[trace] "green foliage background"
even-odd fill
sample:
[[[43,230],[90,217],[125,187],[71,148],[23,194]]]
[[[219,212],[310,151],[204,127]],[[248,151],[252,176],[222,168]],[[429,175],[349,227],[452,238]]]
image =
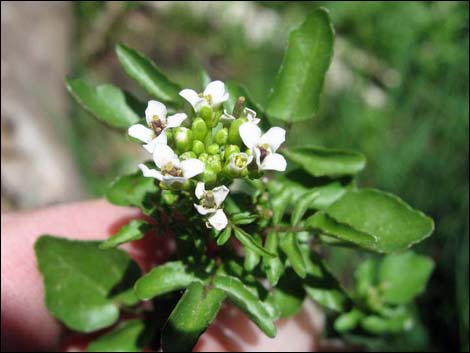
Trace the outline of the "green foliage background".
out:
[[[86,75],[96,82],[111,82],[144,97],[119,69],[113,50],[115,42],[122,41],[150,56],[171,77],[184,86],[200,88],[199,68],[203,66],[213,78],[225,80],[236,79],[246,85],[258,101],[263,104],[281,61],[288,31],[304,19],[306,12],[318,6],[324,6],[330,10],[337,35],[335,58],[339,63],[330,69],[327,85],[322,97],[317,117],[293,130],[288,138],[291,144],[314,144],[362,151],[367,156],[368,166],[359,181],[361,186],[374,186],[397,194],[435,219],[436,229],[435,235],[418,246],[417,251],[432,256],[437,265],[426,294],[419,299],[417,308],[423,323],[402,337],[367,342],[371,349],[404,350],[468,350],[468,200],[468,131],[469,127],[468,48],[469,15],[468,2],[268,2],[220,2],[208,10],[205,5],[172,4],[164,6],[137,2],[110,2],[75,2],[75,34],[78,45],[74,50],[73,75]],[[71,117],[74,128],[70,130],[70,145],[91,195],[102,195],[105,185],[118,174],[135,168],[138,149],[126,142],[117,134],[106,129],[76,106],[72,105]],[[351,277],[351,262],[361,262],[355,250],[335,250],[330,259],[334,271],[346,279]],[[276,23],[258,36],[247,31],[243,23],[253,24],[270,19]],[[216,20],[235,5],[242,8],[239,20],[223,22]]]

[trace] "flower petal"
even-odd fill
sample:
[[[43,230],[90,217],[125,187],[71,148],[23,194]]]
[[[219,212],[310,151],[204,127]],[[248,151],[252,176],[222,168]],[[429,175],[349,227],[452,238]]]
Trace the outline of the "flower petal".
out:
[[[223,210],[222,209],[218,209],[215,213],[208,218],[208,221],[210,225],[214,228],[219,231],[223,229],[227,226],[228,222],[227,218]]]
[[[258,143],[260,139],[261,135],[261,129],[255,124],[250,122],[246,122],[241,125],[239,129],[239,133],[241,138],[245,145],[249,148],[255,147]]]
[[[154,138],[154,131],[141,124],[136,124],[129,127],[128,132],[129,136],[130,136],[139,140],[143,142],[148,143]]]
[[[180,164],[181,169],[183,170],[183,174],[185,178],[189,179],[199,174],[203,173],[205,168],[205,164],[201,161],[198,159],[192,158],[182,161]]]
[[[217,207],[219,207],[223,202],[226,198],[230,191],[226,186],[222,185],[222,186],[217,187],[212,190],[214,194],[214,199]]]
[[[186,120],[187,116],[185,113],[177,113],[167,118],[167,128],[172,128],[180,126],[183,121]]]
[[[225,109],[222,115],[221,114],[220,120],[223,122],[229,122],[229,123],[234,120],[235,120],[235,117],[227,112]]]
[[[285,129],[278,127],[272,127],[261,137],[260,142],[262,144],[268,144],[270,147],[272,152],[275,152],[279,147],[285,140],[285,137],[286,133]]]
[[[147,105],[147,107],[145,111],[146,120],[149,125],[153,119],[155,115],[159,118],[164,121],[166,121],[167,110],[165,105],[162,103],[154,100],[150,100]]]
[[[196,105],[201,99],[196,91],[195,91],[191,89],[184,89],[178,93],[182,97],[191,104],[194,109],[196,108]]]
[[[260,169],[267,170],[285,171],[287,166],[287,163],[285,159],[281,154],[275,153],[271,153],[266,156],[263,161]]]
[[[245,113],[246,117],[248,120],[248,122],[251,122],[257,125],[260,121],[260,119],[258,118],[256,118],[257,112],[249,108],[245,108]]]
[[[198,212],[199,214],[203,215],[207,215],[207,214],[216,212],[216,209],[212,208],[206,208],[200,205],[196,204],[194,204],[194,206]]]
[[[151,141],[147,144],[143,145],[143,146],[148,152],[153,154],[156,145],[158,144],[162,144],[166,145],[167,143],[167,136],[164,129],[160,134],[160,135]]]
[[[184,177],[177,177],[169,175],[163,175],[163,183],[167,185],[171,185],[175,183],[183,184],[185,183],[187,179]]]
[[[203,182],[198,182],[195,189],[195,196],[199,199],[201,199],[203,197],[205,190],[205,183]]]
[[[161,169],[167,164],[176,160],[177,160],[177,156],[175,153],[168,145],[159,143],[157,145],[156,143],[153,153],[153,158],[156,165]]]
[[[151,177],[161,181],[163,178],[162,174],[158,171],[157,170],[148,168],[145,164],[139,164],[138,166],[141,170],[145,178],[146,177]]]
[[[212,105],[214,106],[219,104],[227,100],[228,99],[228,95],[225,91],[225,85],[222,81],[216,80],[218,81],[213,81],[209,83],[206,87],[204,91],[204,96],[209,95],[212,97]]]
[[[259,149],[260,148],[253,148],[252,150],[254,157],[254,158],[259,169],[261,169],[261,153]]]

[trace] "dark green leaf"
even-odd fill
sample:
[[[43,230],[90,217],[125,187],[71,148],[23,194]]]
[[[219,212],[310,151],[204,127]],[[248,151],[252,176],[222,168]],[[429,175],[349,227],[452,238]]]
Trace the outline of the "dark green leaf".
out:
[[[268,116],[288,122],[297,122],[309,119],[317,113],[324,79],[332,58],[334,39],[334,31],[327,10],[323,8],[318,8],[310,14],[300,27],[292,31],[289,37],[288,46],[269,101],[267,109]]]
[[[86,350],[89,352],[141,352],[143,347],[141,337],[145,329],[145,325],[143,321],[139,319],[127,321],[121,324],[112,331],[91,342]]]
[[[394,304],[404,304],[409,302],[424,291],[428,280],[434,268],[434,264],[431,258],[415,254],[410,251],[400,254],[387,255],[382,261],[379,268],[378,274],[380,286],[382,293],[382,298],[384,302]]]
[[[269,252],[256,242],[251,235],[246,232],[242,229],[238,227],[234,227],[234,233],[237,239],[247,248],[248,248],[256,253],[261,256],[275,256],[275,255]]]
[[[245,225],[253,223],[257,218],[258,216],[254,214],[250,214],[249,212],[242,212],[244,213],[239,213],[232,216],[231,219],[232,222],[237,225]]]
[[[271,202],[271,206],[273,214],[272,221],[275,225],[279,223],[282,219],[293,197],[292,190],[287,186],[281,184],[279,189],[275,183],[270,186]]]
[[[321,305],[329,309],[337,311],[344,311],[346,310],[350,300],[342,288],[339,282],[327,268],[320,258],[314,252],[309,250],[307,246],[302,246],[301,249],[307,269],[307,276],[304,282],[304,287],[307,293],[310,297]]]
[[[124,206],[134,206],[143,209],[144,213],[148,213],[152,210],[151,203],[156,199],[159,189],[155,184],[153,178],[145,178],[140,170],[135,173],[118,177],[110,184],[106,191],[105,195],[108,201],[114,204]]]
[[[157,296],[188,287],[192,282],[201,281],[197,276],[189,271],[182,262],[178,261],[173,262],[169,262],[155,268],[137,281],[135,285],[135,292],[138,298],[142,300],[147,300]]]
[[[189,286],[172,312],[166,324],[162,334],[162,347],[164,351],[177,352],[191,351],[200,336],[214,320],[225,298],[225,292],[216,288],[206,288],[203,284],[194,282]]]
[[[282,152],[286,157],[300,166],[307,172],[316,177],[328,176],[329,177],[337,177],[341,176],[354,175],[361,171],[366,166],[366,159],[362,154],[352,151],[333,149],[329,149],[321,147],[315,147],[301,147],[286,149]]]
[[[267,256],[263,256],[263,268],[266,274],[268,279],[272,286],[276,286],[277,283],[284,270],[284,266],[278,255],[278,234],[272,231],[267,235],[265,243],[265,247],[267,251],[276,255],[275,257]]]
[[[125,243],[143,238],[145,234],[148,230],[150,225],[146,222],[142,220],[132,220],[131,222],[121,227],[117,234],[100,244],[100,249],[106,249],[113,248]]]
[[[290,264],[294,270],[301,278],[305,278],[306,274],[306,266],[304,262],[303,258],[295,233],[290,232],[281,236],[280,246],[284,253],[286,254]]]
[[[66,82],[68,90],[78,103],[86,110],[102,122],[114,127],[126,129],[131,125],[139,122],[142,111],[135,112],[131,107],[136,104],[135,99],[131,97],[116,87],[109,84],[97,86],[92,85],[81,79],[67,79]]]
[[[367,248],[372,248],[375,246],[376,240],[372,235],[362,232],[358,231],[347,225],[338,222],[326,214],[325,211],[319,211],[314,215],[307,219],[306,224],[308,226],[322,230],[326,234],[341,240],[353,243],[359,246]]]
[[[130,48],[121,43],[116,46],[116,52],[120,62],[127,74],[135,80],[148,92],[153,96],[165,103],[180,104],[181,100],[178,94],[181,88],[176,84],[170,81],[159,69],[154,62],[138,51]]]
[[[287,269],[283,274],[273,292],[273,299],[276,305],[280,310],[281,317],[286,318],[296,314],[301,307],[305,297],[305,291],[303,287],[302,279],[295,274],[291,269]]]
[[[267,335],[273,338],[276,334],[276,328],[272,320],[272,318],[265,306],[256,295],[241,282],[238,278],[224,275],[218,275],[214,278],[213,285],[217,288],[223,290],[231,301],[250,317],[253,322]]]
[[[374,189],[364,189],[360,190],[350,190],[341,198],[324,211],[337,222],[346,225],[363,234],[369,234],[377,239],[377,242],[370,244],[369,248],[381,252],[392,252],[404,250],[428,237],[432,232],[434,228],[433,220],[422,213],[412,208],[397,196]]]
[[[114,297],[130,289],[140,274],[140,270],[124,251],[113,249],[104,252],[98,248],[99,241],[74,241],[45,235],[36,240],[35,249],[39,269],[43,276],[44,281],[46,305],[51,313],[68,327],[76,331],[85,332],[91,332],[111,325],[119,318],[119,308]]]

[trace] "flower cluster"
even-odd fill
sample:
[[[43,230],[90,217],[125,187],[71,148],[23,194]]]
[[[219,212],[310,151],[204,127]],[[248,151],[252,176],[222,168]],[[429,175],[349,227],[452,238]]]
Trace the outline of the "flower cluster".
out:
[[[192,107],[195,114],[192,120],[184,113],[179,113],[169,116],[165,105],[157,101],[149,101],[145,113],[146,126],[142,124],[135,124],[127,130],[130,136],[143,142],[143,147],[152,154],[156,169],[150,168],[144,164],[138,165],[145,177],[159,179],[161,187],[173,190],[193,190],[196,202],[194,206],[198,213],[207,218],[207,226],[220,230],[226,227],[228,221],[222,205],[229,192],[228,185],[236,178],[259,178],[265,170],[286,171],[286,161],[282,155],[275,152],[285,140],[285,130],[279,127],[271,127],[264,135],[258,125],[260,121],[255,111],[244,106],[244,97],[239,97],[232,113],[224,109],[224,103],[230,98],[223,82],[213,81],[208,84],[204,92],[200,93],[190,89],[184,89],[179,93]]]

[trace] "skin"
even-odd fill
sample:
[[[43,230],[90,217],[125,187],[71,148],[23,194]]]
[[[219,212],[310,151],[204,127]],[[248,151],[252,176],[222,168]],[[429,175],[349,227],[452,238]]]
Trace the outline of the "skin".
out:
[[[33,247],[35,240],[42,234],[50,234],[73,239],[91,240],[104,239],[116,233],[118,229],[132,219],[142,217],[138,210],[110,205],[103,199],[63,205],[33,211],[5,214],[1,217],[1,351],[14,351],[81,350],[86,349],[86,342],[91,337],[80,335],[73,335],[48,313],[44,303],[44,291],[41,277],[37,269]],[[275,339],[269,339],[241,312],[229,304],[224,305],[216,320],[201,337],[195,349],[197,351],[312,351],[318,349],[318,334],[323,324],[323,315],[311,302],[307,301],[299,313],[289,320],[279,320],[276,324],[279,331]],[[171,251],[171,242],[151,237],[122,246],[145,271],[157,264],[163,262]]]

